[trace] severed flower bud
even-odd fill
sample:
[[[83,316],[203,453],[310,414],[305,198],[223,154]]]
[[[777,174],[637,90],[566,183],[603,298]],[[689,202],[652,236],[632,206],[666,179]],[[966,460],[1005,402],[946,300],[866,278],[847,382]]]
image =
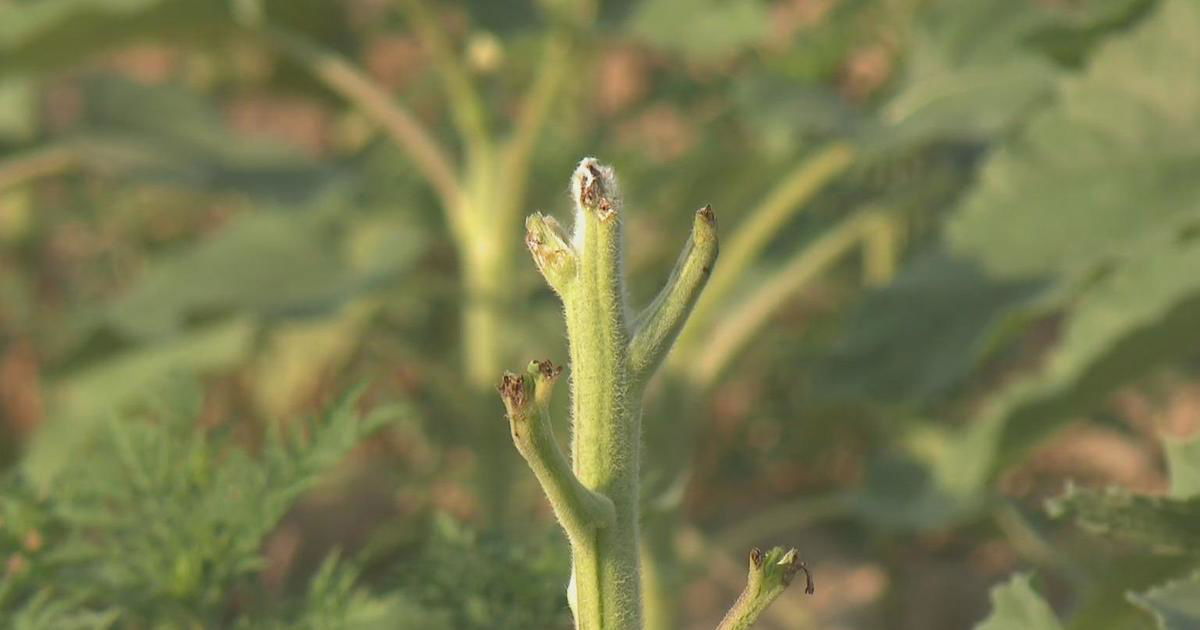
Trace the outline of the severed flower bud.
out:
[[[582,160],[576,169],[571,181],[571,193],[578,209],[595,212],[601,221],[607,221],[617,213],[619,204],[619,190],[615,174],[611,167],[602,165],[594,158],[589,157]]]
[[[526,235],[525,242],[539,270],[553,289],[561,294],[569,281],[574,277],[576,266],[576,255],[564,230],[554,217],[536,213],[526,219]]]

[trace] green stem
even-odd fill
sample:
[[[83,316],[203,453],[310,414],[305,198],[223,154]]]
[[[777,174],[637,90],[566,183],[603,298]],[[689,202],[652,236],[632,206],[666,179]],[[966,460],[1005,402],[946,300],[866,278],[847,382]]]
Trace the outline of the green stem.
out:
[[[574,234],[569,238],[554,219],[538,214],[528,217],[525,241],[539,270],[563,302],[569,342],[573,418],[572,469],[568,470],[549,429],[544,406],[557,371],[546,362],[533,362],[529,373],[540,385],[531,397],[523,377],[507,374],[500,385],[516,446],[537,477],[571,543],[573,564],[570,599],[579,630],[643,630],[642,584],[646,584],[653,604],[644,617],[659,628],[672,607],[665,605],[664,582],[657,563],[647,563],[648,574],[643,574],[641,559],[653,555],[655,541],[639,542],[641,407],[645,385],[686,320],[714,265],[718,251],[715,216],[707,206],[697,213],[693,231],[665,288],[632,324],[629,320],[622,278],[622,211],[613,170],[588,157],[577,167],[570,184],[576,207]],[[794,550],[775,549],[765,555],[756,549],[751,553],[748,586],[720,627],[727,630],[748,628],[800,570],[807,571]]]
[[[405,0],[401,4],[414,29],[429,48],[441,82],[450,106],[451,114],[457,129],[464,139],[469,155],[478,150],[485,151],[491,144],[485,107],[482,99],[468,72],[454,51],[445,31],[438,22],[439,16],[422,0]]]
[[[408,110],[358,68],[342,57],[297,34],[274,27],[263,27],[261,32],[271,44],[310,71],[312,75],[333,91],[357,106],[368,118],[380,125],[409,157],[437,194],[452,226],[461,229],[469,221],[458,212],[461,206],[461,192],[456,175],[456,169],[444,148],[436,141],[428,129]]]
[[[806,159],[782,179],[779,183],[739,226],[724,248],[721,267],[714,272],[704,296],[696,306],[691,318],[691,325],[683,330],[677,345],[682,349],[671,358],[672,369],[685,369],[705,337],[711,330],[712,320],[752,263],[769,242],[792,217],[831,180],[845,171],[854,162],[855,150],[845,142],[836,142],[825,147]]]
[[[864,242],[864,236],[874,233],[887,218],[875,212],[864,212],[847,220],[796,254],[765,282],[757,288],[745,299],[732,308],[706,339],[704,355],[694,362],[689,369],[689,377],[703,389],[713,383],[729,362],[758,331],[762,330],[766,321],[800,290],[840,261],[846,254]]]
[[[692,238],[666,288],[641,317],[640,337],[635,335],[628,320],[622,277],[622,212],[613,171],[590,158],[582,161],[573,176],[571,187],[576,206],[574,233],[569,238],[552,218],[534,214],[528,219],[526,242],[540,271],[564,303],[572,376],[573,476],[581,486],[612,501],[614,517],[612,525],[585,530],[560,517],[571,538],[573,565],[573,604],[578,628],[601,630],[641,630],[642,626],[639,532],[641,401],[644,382],[686,318],[716,256],[715,220],[707,207],[698,214]],[[552,486],[571,487],[575,481],[561,481]],[[552,505],[561,502],[547,489]]]
[[[641,609],[637,545],[638,509],[638,461],[640,442],[640,407],[632,397],[626,350],[628,341],[621,273],[621,217],[613,173],[592,160],[583,161],[573,177],[573,190],[577,205],[574,243],[581,245],[578,280],[563,297],[572,365],[574,435],[573,448],[575,473],[583,484],[611,498],[617,515],[613,527],[597,532],[594,547],[575,554],[577,594],[581,601],[596,595],[603,629],[641,628]]]
[[[549,402],[553,385],[562,369],[547,361],[532,361],[525,376],[506,374],[498,388],[505,404],[510,421],[511,434],[515,445],[534,473],[548,498],[557,518],[564,528],[572,544],[585,544],[597,529],[611,526],[614,519],[614,506],[608,498],[583,486],[572,472],[566,457],[562,452],[554,435],[549,414]]]
[[[804,571],[806,578],[806,593],[814,593],[813,582],[806,566],[799,559],[796,549],[785,550],[779,546],[765,553],[756,548],[750,552],[748,576],[746,587],[720,624],[717,630],[745,630],[751,627],[762,613],[788,586],[798,571]]]

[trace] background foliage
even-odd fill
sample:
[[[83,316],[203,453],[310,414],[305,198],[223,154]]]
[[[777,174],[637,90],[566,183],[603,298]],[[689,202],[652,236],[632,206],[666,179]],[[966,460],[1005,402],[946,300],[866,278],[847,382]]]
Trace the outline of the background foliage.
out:
[[[268,627],[293,628],[567,628],[565,545],[508,440],[499,403],[479,378],[539,357],[566,357],[556,303],[519,250],[525,212],[564,209],[563,185],[576,159],[591,154],[617,166],[628,202],[630,294],[643,302],[667,272],[695,208],[711,203],[720,218],[724,250],[711,287],[654,390],[646,413],[648,562],[670,599],[670,627],[712,627],[739,590],[746,547],[779,542],[799,546],[818,579],[815,597],[787,592],[762,621],[764,628],[1186,629],[1200,626],[1200,355],[1200,6],[1192,0],[645,0],[516,2],[0,0],[0,459],[0,626],[18,628]],[[403,129],[405,112],[443,153],[466,203],[457,211]]]

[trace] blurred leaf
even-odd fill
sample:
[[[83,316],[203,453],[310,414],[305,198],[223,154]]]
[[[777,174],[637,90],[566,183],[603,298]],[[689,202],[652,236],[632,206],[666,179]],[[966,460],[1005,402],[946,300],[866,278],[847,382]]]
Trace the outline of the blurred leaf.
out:
[[[1129,593],[1129,599],[1154,615],[1158,622],[1160,630],[1194,630],[1200,627],[1200,571],[1186,578],[1176,580],[1140,593]]]
[[[38,103],[34,80],[14,76],[5,78],[0,76],[0,142],[24,142],[32,138],[40,128],[37,117]]]
[[[911,47],[907,54],[899,89],[881,109],[881,120],[892,128],[887,134],[892,142],[916,142],[949,137],[965,140],[985,140],[1008,129],[1033,107],[1052,93],[1058,72],[1054,65],[1025,46],[1025,39],[1038,28],[1052,21],[1053,15],[1038,3],[1006,0],[984,0],[967,4],[939,2],[920,16]]]
[[[1088,0],[1082,2],[1058,3],[1043,5],[1053,10],[1057,18],[1055,23],[1040,30],[1029,37],[1029,43],[1054,58],[1060,63],[1076,67],[1082,66],[1094,46],[1105,37],[1116,31],[1122,30],[1145,15],[1155,4],[1157,0]]]
[[[248,586],[264,565],[263,541],[298,500],[369,435],[400,418],[401,408],[380,408],[362,417],[355,412],[357,393],[350,394],[320,419],[302,419],[283,427],[274,424],[254,454],[237,444],[234,432],[210,427],[199,421],[204,397],[190,380],[161,379],[154,394],[109,419],[85,441],[69,446],[68,461],[46,490],[37,491],[50,522],[41,529],[55,540],[45,540],[45,553],[36,558],[45,579],[65,601],[77,602],[80,611],[102,607],[119,611],[122,627],[144,627],[170,622],[171,627],[228,627],[231,599]],[[16,477],[14,485],[23,492],[27,478]],[[237,607],[254,601],[248,596]]]
[[[821,389],[886,402],[928,401],[944,394],[971,371],[985,355],[992,337],[1003,322],[1036,296],[1038,287],[1035,283],[997,282],[984,275],[974,264],[935,252],[917,258],[886,287],[870,292],[848,318],[846,340],[820,372]]]
[[[242,360],[252,341],[254,329],[251,319],[242,318],[206,327],[157,345],[132,350],[58,379],[52,386],[50,421],[35,437],[23,462],[23,469],[36,486],[43,487],[73,456],[74,448],[89,439],[98,422],[143,393],[145,388],[163,375],[179,372],[192,373],[223,367]]]
[[[1082,489],[1070,484],[1064,494],[1048,501],[1047,509],[1053,517],[1071,517],[1082,527],[1096,533],[1134,543],[1159,552],[1195,554],[1200,548],[1200,528],[1195,527],[1200,520],[1200,497],[1185,500],[1137,495],[1123,488],[1111,487],[1101,490]]]
[[[996,456],[980,474],[980,481],[1015,461],[1037,442],[1077,416],[1105,400],[1117,388],[1138,379],[1154,367],[1187,354],[1200,340],[1200,329],[1193,324],[1200,319],[1200,275],[1179,272],[1200,266],[1200,212],[1142,237],[1125,250],[1116,267],[1095,280],[1074,303],[1061,326],[1060,338],[1035,372],[1017,379],[984,405],[977,420],[967,429],[967,440],[995,441]],[[976,462],[985,463],[989,459],[980,457]]]
[[[695,60],[704,61],[716,59],[734,54],[759,42],[766,34],[768,22],[765,5],[753,0],[642,0],[626,24],[632,35],[645,43]]]
[[[992,613],[987,619],[975,626],[975,630],[1061,630],[1061,625],[1050,607],[1031,585],[1031,577],[1027,574],[1016,574],[1007,583],[992,588],[990,596],[992,604]]]
[[[334,554],[326,559],[310,580],[308,589],[301,603],[302,608],[294,614],[295,619],[289,624],[267,622],[265,626],[271,628],[298,628],[304,630],[372,630],[386,628],[396,630],[449,630],[453,628],[448,611],[429,611],[412,601],[402,593],[396,592],[383,597],[372,594],[360,585],[361,569],[346,562]]]
[[[868,122],[866,114],[851,107],[834,92],[816,85],[806,85],[786,77],[754,73],[738,78],[735,83],[734,102],[745,124],[756,132],[761,150],[774,157],[789,157],[813,137],[848,137],[863,131]]]
[[[980,493],[969,494],[954,486],[954,460],[942,452],[953,445],[944,435],[932,430],[920,436],[918,448],[912,448],[912,452],[887,452],[873,456],[868,460],[867,477],[862,488],[849,492],[847,498],[852,509],[867,522],[882,529],[901,532],[944,527],[957,522],[979,510],[986,497]]]
[[[923,50],[919,39],[909,61],[904,87],[880,110],[882,121],[891,127],[880,137],[887,138],[887,145],[900,145],[946,139],[983,141],[1009,130],[1037,105],[1051,95],[1057,71],[1046,62],[1028,55],[1016,54],[1009,58],[974,65],[954,66],[937,51]]]
[[[990,273],[1002,278],[1017,278],[1088,269],[1137,234],[1178,212],[1194,210],[1200,201],[1200,180],[1194,176],[1200,166],[1200,82],[1194,79],[1200,60],[1200,5],[1184,0],[1165,0],[1153,15],[1128,34],[1103,44],[1084,75],[1063,80],[1057,104],[1034,117],[1020,137],[998,151],[985,166],[978,186],[949,226],[948,235],[956,253],[978,259]]]
[[[231,129],[210,97],[171,85],[143,85],[114,77],[102,77],[85,81],[84,91],[87,107],[80,126],[85,148],[97,146],[118,149],[129,158],[122,165],[127,175],[155,182],[168,182],[205,191],[235,190],[261,196],[274,201],[293,203],[308,201],[331,183],[338,174],[337,167],[320,166],[292,147],[265,136],[256,136]]]
[[[182,0],[11,0],[0,4],[0,57],[6,60],[0,67],[0,75],[72,62],[85,58],[97,51],[117,43],[141,37],[162,39],[197,37],[214,25],[228,22],[228,2],[194,2]]]
[[[296,411],[302,402],[311,397],[322,377],[334,372],[355,348],[366,325],[379,308],[379,301],[367,299],[348,303],[331,317],[309,320],[305,319],[285,321],[269,329],[266,346],[255,360],[253,371],[254,395],[259,407],[267,418],[282,418]]]
[[[321,311],[354,289],[356,283],[337,256],[323,230],[320,218],[304,212],[256,212],[240,216],[216,234],[190,249],[155,262],[140,281],[108,307],[106,320],[133,339],[149,339],[169,336],[180,330],[193,316],[233,311],[278,314],[282,312]]]
[[[1200,34],[1200,7],[1167,2],[1159,13],[1125,36],[1106,45],[1083,79],[1066,79],[1063,100],[1038,118],[1029,130],[989,162],[979,186],[950,227],[950,238],[960,254],[980,261],[993,281],[1012,281],[1061,274],[1051,288],[1060,304],[1069,297],[1058,340],[1034,373],[1020,376],[983,404],[977,418],[934,457],[935,478],[954,485],[964,497],[980,491],[998,473],[1063,424],[1101,403],[1117,388],[1145,375],[1148,369],[1184,355],[1200,341],[1200,276],[1179,272],[1200,266],[1200,186],[1181,156],[1192,149],[1200,167],[1200,136],[1183,130],[1191,124],[1200,132],[1200,83],[1184,79],[1193,66],[1176,64],[1178,58],[1200,60],[1200,48],[1188,33]],[[1136,70],[1134,66],[1175,70],[1176,79],[1189,85],[1177,91],[1159,74]],[[1144,155],[1147,161],[1118,164],[1131,155]],[[1147,188],[1144,175],[1159,182]]]
[[[1177,499],[1190,499],[1200,496],[1200,433],[1186,439],[1168,438],[1164,440],[1164,446],[1170,481],[1170,497]]]

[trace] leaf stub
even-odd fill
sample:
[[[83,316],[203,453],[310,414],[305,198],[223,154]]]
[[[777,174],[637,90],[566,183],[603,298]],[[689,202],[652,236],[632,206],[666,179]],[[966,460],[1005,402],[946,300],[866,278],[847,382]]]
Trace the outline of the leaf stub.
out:
[[[720,624],[717,630],[744,630],[751,627],[760,615],[789,585],[799,571],[804,571],[806,578],[805,593],[811,595],[816,591],[811,573],[804,562],[800,561],[798,551],[793,548],[787,549],[776,547],[765,553],[756,546],[748,554],[748,574],[746,587]]]

